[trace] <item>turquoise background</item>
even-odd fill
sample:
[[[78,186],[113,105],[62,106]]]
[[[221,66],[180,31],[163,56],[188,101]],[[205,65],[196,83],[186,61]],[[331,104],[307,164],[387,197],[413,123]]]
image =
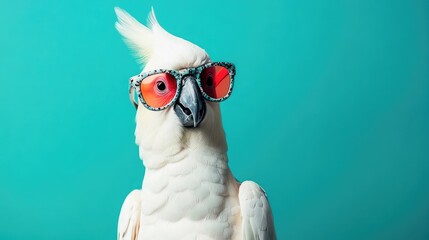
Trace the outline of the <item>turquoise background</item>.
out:
[[[207,50],[213,59],[236,62],[238,73],[233,97],[222,104],[223,118],[229,145],[230,166],[239,180],[253,179],[265,188],[272,204],[279,239],[429,239],[429,2],[373,0],[345,1],[290,0],[242,1],[219,0],[210,2],[188,0],[180,1],[106,0],[102,1],[0,0],[0,239],[115,239],[118,214],[125,196],[132,190],[140,187],[144,170],[134,143],[134,110],[128,100],[127,79],[141,70],[114,28],[115,17],[113,7],[120,6],[145,23],[151,5],[155,7],[159,21],[169,31],[193,42]]]

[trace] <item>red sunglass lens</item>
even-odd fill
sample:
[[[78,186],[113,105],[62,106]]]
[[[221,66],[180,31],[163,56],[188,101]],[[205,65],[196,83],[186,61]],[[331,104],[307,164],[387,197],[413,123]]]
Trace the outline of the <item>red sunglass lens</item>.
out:
[[[174,76],[168,73],[160,73],[158,74],[151,75],[142,80],[140,85],[140,89],[142,96],[144,100],[150,107],[157,108],[161,108],[167,105],[173,100],[177,90],[177,84],[176,80]]]
[[[219,99],[227,96],[229,92],[231,83],[231,77],[229,73],[228,69],[222,66],[213,66],[207,68],[202,71],[200,76],[201,80],[202,87],[205,93],[212,98]]]

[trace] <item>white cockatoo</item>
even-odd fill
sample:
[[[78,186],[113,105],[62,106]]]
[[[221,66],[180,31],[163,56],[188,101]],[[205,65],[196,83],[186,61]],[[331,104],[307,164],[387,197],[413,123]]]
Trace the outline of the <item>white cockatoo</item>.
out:
[[[276,239],[271,209],[264,190],[257,184],[251,181],[238,182],[232,174],[228,164],[227,145],[221,119],[219,103],[205,100],[194,79],[189,79],[184,82],[181,93],[172,105],[160,111],[152,111],[143,105],[142,101],[138,101],[136,120],[135,140],[139,148],[139,155],[145,167],[145,172],[141,190],[134,190],[126,197],[121,210],[118,225],[118,239],[164,240],[171,239],[255,239],[266,240]],[[148,27],[144,26],[122,9],[114,8],[118,18],[116,28],[144,65],[143,73],[159,69],[169,69],[179,71],[200,66],[212,62],[204,50],[190,42],[172,35],[160,26],[152,9],[150,14]]]

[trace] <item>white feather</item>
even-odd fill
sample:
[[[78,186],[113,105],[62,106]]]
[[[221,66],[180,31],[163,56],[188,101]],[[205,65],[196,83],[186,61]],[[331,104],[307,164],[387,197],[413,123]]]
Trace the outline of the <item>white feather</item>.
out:
[[[133,190],[127,197],[122,206],[118,223],[118,240],[133,240],[137,239],[139,231],[140,223],[141,199],[141,191],[137,190]]]
[[[118,22],[116,22],[115,27],[123,37],[128,46],[133,50],[139,61],[143,64],[149,60],[152,55],[153,51],[153,35],[150,29],[140,23],[134,18],[130,15],[124,10],[118,7],[114,8],[116,14],[118,18]]]
[[[276,239],[276,237],[273,220],[271,209],[267,198],[264,190],[257,184],[251,181],[246,181],[241,184],[239,191],[239,195],[242,219],[242,225],[243,239],[248,240],[272,240]]]
[[[146,65],[142,72],[153,70],[157,68],[173,69],[177,69],[177,70],[189,67],[195,67],[201,65],[210,61],[210,58],[204,50],[192,43],[169,33],[159,24],[153,8],[148,17],[149,28],[143,25],[121,8],[115,7],[115,11],[118,17],[118,21],[115,26],[124,38],[125,41],[134,52],[140,62]]]

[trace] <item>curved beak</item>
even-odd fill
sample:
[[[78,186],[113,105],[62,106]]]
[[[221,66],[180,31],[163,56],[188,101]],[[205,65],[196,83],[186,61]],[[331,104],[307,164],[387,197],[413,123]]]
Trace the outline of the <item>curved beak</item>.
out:
[[[177,115],[183,126],[188,127],[197,127],[204,118],[206,110],[206,106],[205,101],[196,82],[195,77],[191,76],[185,76],[183,80],[183,84],[181,93],[179,97],[174,106],[174,109]]]

